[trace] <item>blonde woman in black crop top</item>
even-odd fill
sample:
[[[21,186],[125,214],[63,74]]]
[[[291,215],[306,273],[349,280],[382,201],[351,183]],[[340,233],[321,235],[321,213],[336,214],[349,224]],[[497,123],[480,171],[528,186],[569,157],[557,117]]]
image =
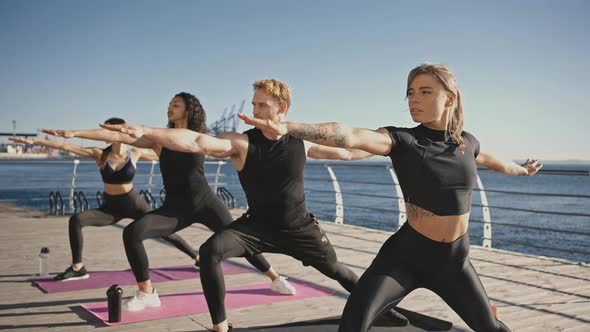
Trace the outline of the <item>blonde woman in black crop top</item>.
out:
[[[349,298],[343,313],[339,332],[363,332],[368,330],[379,313],[392,307],[415,288],[426,288],[436,293],[475,331],[510,331],[505,325],[493,316],[488,297],[468,257],[469,243],[467,230],[471,201],[471,192],[477,177],[476,165],[481,165],[503,174],[529,176],[534,175],[543,166],[536,160],[528,160],[522,165],[499,160],[491,154],[481,150],[479,142],[473,135],[463,130],[463,109],[460,92],[454,76],[445,65],[425,64],[413,69],[408,76],[407,96],[411,118],[420,125],[413,128],[384,127],[374,131],[349,127],[339,123],[305,124],[259,120],[241,114],[242,119],[247,123],[281,135],[290,135],[324,145],[360,149],[376,155],[389,156],[400,181],[408,213],[408,220],[401,229],[387,240]]]

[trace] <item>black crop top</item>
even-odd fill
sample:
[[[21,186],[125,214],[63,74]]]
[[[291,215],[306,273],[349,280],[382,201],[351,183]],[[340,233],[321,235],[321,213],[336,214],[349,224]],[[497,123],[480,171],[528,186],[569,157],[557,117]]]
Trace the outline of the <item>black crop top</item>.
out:
[[[127,161],[121,168],[117,170],[114,169],[108,160],[104,167],[100,169],[100,173],[102,177],[104,183],[111,184],[123,184],[132,183],[136,170],[135,166],[132,161],[131,156],[131,149],[128,148]],[[110,146],[103,150],[103,153],[110,152],[112,147]]]
[[[445,130],[434,130],[420,125],[414,128],[406,128],[386,127],[393,141],[393,145],[389,154],[406,202],[413,204],[440,216],[455,215],[460,215],[470,211],[472,189],[476,183],[477,171],[475,160],[479,153],[479,141],[469,133],[463,130],[462,134],[466,147],[463,154],[458,145]]]

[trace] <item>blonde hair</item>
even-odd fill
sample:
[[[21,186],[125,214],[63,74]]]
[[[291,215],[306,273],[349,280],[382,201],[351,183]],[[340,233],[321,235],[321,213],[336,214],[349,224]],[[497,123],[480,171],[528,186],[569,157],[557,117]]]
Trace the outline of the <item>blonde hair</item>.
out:
[[[261,79],[263,80],[258,80],[253,83],[254,90],[260,89],[273,98],[279,103],[285,102],[287,106],[287,110],[289,109],[291,102],[291,92],[289,86],[285,83],[278,80],[272,79]]]
[[[449,112],[447,114],[447,127],[446,129],[458,145],[461,150],[465,151],[465,143],[461,135],[463,131],[463,106],[460,92],[455,75],[450,70],[447,66],[440,64],[433,64],[425,63],[411,70],[408,76],[407,83],[407,89],[409,89],[411,83],[419,74],[427,74],[437,79],[444,87],[447,91],[455,96]]]

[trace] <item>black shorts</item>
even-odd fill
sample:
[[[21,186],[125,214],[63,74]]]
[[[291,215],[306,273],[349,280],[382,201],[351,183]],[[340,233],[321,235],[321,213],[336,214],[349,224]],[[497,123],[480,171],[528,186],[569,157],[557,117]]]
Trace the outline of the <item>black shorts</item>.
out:
[[[250,256],[253,255],[266,252],[271,253],[279,253],[288,255],[300,261],[306,266],[318,264],[331,264],[337,261],[336,253],[327,236],[314,216],[310,214],[310,221],[302,226],[291,229],[270,229],[267,224],[257,223],[255,219],[246,214],[244,214],[223,231],[231,235],[246,251]]]

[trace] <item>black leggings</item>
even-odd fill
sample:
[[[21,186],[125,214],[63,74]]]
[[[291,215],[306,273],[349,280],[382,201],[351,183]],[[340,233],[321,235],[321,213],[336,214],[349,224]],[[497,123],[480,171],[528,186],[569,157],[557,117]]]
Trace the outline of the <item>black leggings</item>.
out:
[[[148,212],[150,208],[144,199],[136,191],[132,190],[130,192],[119,195],[110,195],[104,192],[104,202],[99,208],[86,211],[73,215],[69,220],[69,237],[72,256],[72,264],[82,263],[83,241],[82,228],[86,226],[99,226],[97,227],[112,225],[125,218],[135,219],[139,218]],[[171,234],[163,238],[192,258],[196,258],[196,252],[186,241],[176,234]]]
[[[358,280],[358,276],[351,270],[338,261],[334,249],[316,221],[301,229],[294,234],[291,230],[285,233],[262,230],[256,227],[250,227],[247,220],[240,218],[228,229],[214,234],[200,247],[201,259],[201,281],[213,324],[217,324],[226,320],[225,303],[225,285],[223,273],[221,267],[221,261],[233,257],[248,257],[263,252],[281,253],[291,256],[316,269],[323,274],[337,281],[349,292],[353,290]]]
[[[469,239],[467,234],[451,243],[445,243],[434,241],[417,232],[406,222],[402,228],[387,240],[370,266],[362,276],[357,286],[348,299],[341,320],[339,332],[366,332],[379,314],[397,304],[411,291],[418,288],[426,288],[437,294],[462,318],[469,327],[478,332],[510,331],[504,324],[494,317],[488,297],[479,278],[468,257],[469,249]]]
[[[195,223],[201,223],[213,231],[220,231],[233,222],[231,215],[221,200],[211,193],[197,202],[188,201],[184,198],[167,198],[163,206],[148,213],[126,226],[123,232],[123,239],[128,260],[137,282],[143,282],[149,280],[149,263],[146,251],[143,244],[144,240],[152,238],[165,237],[177,232]],[[270,264],[261,254],[246,259],[260,271],[265,272],[270,269]]]

